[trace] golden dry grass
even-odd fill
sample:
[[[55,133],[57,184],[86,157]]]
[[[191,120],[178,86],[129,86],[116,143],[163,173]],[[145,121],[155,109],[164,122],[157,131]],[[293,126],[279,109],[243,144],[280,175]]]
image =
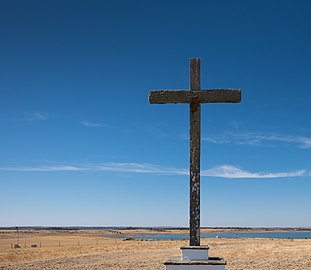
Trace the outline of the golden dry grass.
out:
[[[11,249],[10,244],[15,242],[16,234],[12,232],[0,232],[0,269],[95,269],[120,270],[129,269],[164,270],[163,262],[169,257],[180,254],[180,246],[187,245],[187,241],[124,241],[107,238],[111,233],[96,231],[82,231],[78,232],[23,232],[20,236],[21,249]],[[202,244],[209,244],[211,256],[223,256],[227,261],[226,270],[282,270],[311,270],[311,239],[303,240],[239,239],[204,239]],[[41,242],[42,248],[34,248],[26,247],[35,243],[39,244]]]

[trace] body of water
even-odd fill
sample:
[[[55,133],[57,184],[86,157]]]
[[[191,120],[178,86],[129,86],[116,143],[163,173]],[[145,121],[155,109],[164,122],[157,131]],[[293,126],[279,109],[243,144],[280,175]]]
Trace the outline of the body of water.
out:
[[[230,232],[208,233],[202,233],[200,238],[271,238],[292,239],[311,239],[311,231],[305,232],[296,232],[291,232]],[[189,239],[189,234],[151,234],[149,235],[129,235],[125,237],[147,240],[185,240]]]

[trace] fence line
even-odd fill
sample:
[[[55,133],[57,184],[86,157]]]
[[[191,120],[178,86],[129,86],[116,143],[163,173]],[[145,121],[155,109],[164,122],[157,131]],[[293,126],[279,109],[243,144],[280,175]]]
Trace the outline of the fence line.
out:
[[[85,246],[92,246],[107,245],[107,241],[110,241],[112,245],[117,244],[117,239],[114,239],[114,241],[111,241],[113,239],[109,238],[111,239],[106,239],[86,240],[84,241],[80,239],[78,240],[71,239],[62,241],[58,240],[54,240],[37,242],[33,241],[34,242],[26,241],[29,243],[22,242],[22,239],[20,239],[19,244],[15,243],[10,243],[10,248],[13,249],[37,248],[50,247],[64,247]],[[122,241],[122,239],[119,240]]]

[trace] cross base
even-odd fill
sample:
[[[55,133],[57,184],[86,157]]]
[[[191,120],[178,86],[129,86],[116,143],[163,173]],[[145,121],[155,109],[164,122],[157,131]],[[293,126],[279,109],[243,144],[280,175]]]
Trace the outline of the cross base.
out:
[[[165,270],[225,270],[226,261],[220,257],[208,257],[208,246],[189,246],[187,247],[181,247],[182,255],[181,257],[174,257],[170,258],[164,263],[165,267]]]

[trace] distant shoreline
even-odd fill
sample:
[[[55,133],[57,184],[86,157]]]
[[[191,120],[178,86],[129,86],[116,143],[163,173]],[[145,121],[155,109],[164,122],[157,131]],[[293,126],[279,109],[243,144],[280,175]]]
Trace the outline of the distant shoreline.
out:
[[[126,233],[130,232],[137,233],[148,233],[146,234],[155,233],[175,233],[188,232],[190,228],[184,227],[151,227],[111,226],[107,227],[105,226],[5,226],[0,228],[1,231],[15,230],[20,230],[43,231],[81,231],[85,230],[98,231],[105,231]],[[201,232],[291,232],[295,231],[304,232],[311,232],[311,227],[201,227]]]

